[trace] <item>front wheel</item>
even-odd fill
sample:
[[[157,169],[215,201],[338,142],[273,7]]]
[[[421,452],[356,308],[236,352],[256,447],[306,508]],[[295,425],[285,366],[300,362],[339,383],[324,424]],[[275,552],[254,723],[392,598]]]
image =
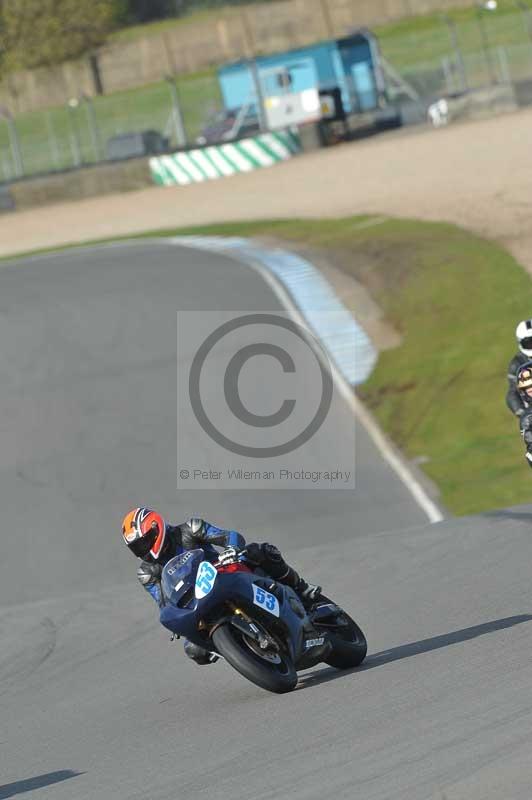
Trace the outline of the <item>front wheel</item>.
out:
[[[212,639],[218,651],[232,667],[251,682],[268,691],[276,693],[285,693],[295,688],[298,679],[296,671],[291,660],[281,653],[273,653],[269,651],[261,652],[255,641],[244,634],[229,623],[225,623],[216,629],[212,635]]]

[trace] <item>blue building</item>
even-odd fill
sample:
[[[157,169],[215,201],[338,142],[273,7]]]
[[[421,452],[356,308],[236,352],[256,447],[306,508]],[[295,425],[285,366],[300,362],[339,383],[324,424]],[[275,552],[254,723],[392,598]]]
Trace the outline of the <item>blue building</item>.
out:
[[[385,86],[377,40],[370,31],[361,30],[349,36],[336,40],[327,41],[299,49],[258,57],[255,62],[242,61],[221,67],[218,73],[225,109],[256,108],[257,100],[257,82],[263,100],[288,92],[298,93],[317,88],[322,96],[332,92],[341,100],[341,112],[346,115],[368,112],[381,108],[385,103]]]

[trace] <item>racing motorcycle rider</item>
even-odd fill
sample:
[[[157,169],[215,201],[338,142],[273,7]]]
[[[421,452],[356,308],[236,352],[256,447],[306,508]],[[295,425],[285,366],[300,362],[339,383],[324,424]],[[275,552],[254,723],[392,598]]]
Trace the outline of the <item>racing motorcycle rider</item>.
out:
[[[523,417],[527,408],[522,392],[520,392],[517,386],[517,377],[519,369],[525,364],[532,361],[532,319],[520,321],[516,329],[516,335],[519,351],[512,359],[508,368],[508,379],[509,385],[506,397],[506,402],[509,409],[519,418]],[[520,426],[523,431],[522,423]]]
[[[519,394],[523,404],[523,412],[519,418],[521,432],[527,448],[525,456],[530,467],[532,468],[532,361],[529,361],[520,367],[517,374],[516,385]]]
[[[306,582],[292,567],[287,564],[278,548],[268,543],[247,543],[239,532],[219,528],[200,518],[191,518],[180,525],[168,525],[160,513],[145,507],[138,507],[129,512],[123,520],[122,533],[124,541],[133,554],[142,560],[137,570],[137,576],[140,582],[160,606],[162,599],[160,581],[164,565],[174,557],[185,551],[201,547],[207,555],[223,564],[232,563],[238,559],[240,551],[245,548],[245,560],[252,565],[259,567],[272,578],[293,588],[306,606],[312,604],[321,595],[321,587]],[[186,640],[184,647],[186,654],[200,665],[213,663],[219,658],[214,654]],[[220,554],[214,546],[224,547]]]

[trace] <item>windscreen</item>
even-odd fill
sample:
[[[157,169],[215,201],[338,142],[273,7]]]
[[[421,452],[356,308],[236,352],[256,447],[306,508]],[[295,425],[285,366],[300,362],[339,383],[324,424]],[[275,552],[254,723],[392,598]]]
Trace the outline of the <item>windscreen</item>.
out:
[[[174,604],[184,592],[193,584],[198,566],[205,556],[203,550],[198,549],[183,553],[175,557],[168,562],[163,569],[161,582],[163,593],[166,599]]]

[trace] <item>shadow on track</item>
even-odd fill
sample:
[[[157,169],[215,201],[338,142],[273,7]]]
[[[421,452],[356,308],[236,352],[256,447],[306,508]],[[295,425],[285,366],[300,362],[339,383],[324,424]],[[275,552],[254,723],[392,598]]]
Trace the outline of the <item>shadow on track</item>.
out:
[[[85,774],[85,773],[76,772],[71,770],[59,770],[30,778],[3,785],[0,785],[0,800],[5,800],[27,792],[42,788]]]
[[[354,669],[341,671],[328,667],[301,677],[297,688],[304,688],[337,679],[355,672],[363,672],[390,663],[467,641],[483,635],[524,623],[532,621],[532,615],[524,614],[489,622],[400,646],[368,656],[362,665]]]
[[[532,512],[505,510],[496,510],[494,511],[484,512],[479,516],[490,518],[504,520],[517,520],[532,523]]]

